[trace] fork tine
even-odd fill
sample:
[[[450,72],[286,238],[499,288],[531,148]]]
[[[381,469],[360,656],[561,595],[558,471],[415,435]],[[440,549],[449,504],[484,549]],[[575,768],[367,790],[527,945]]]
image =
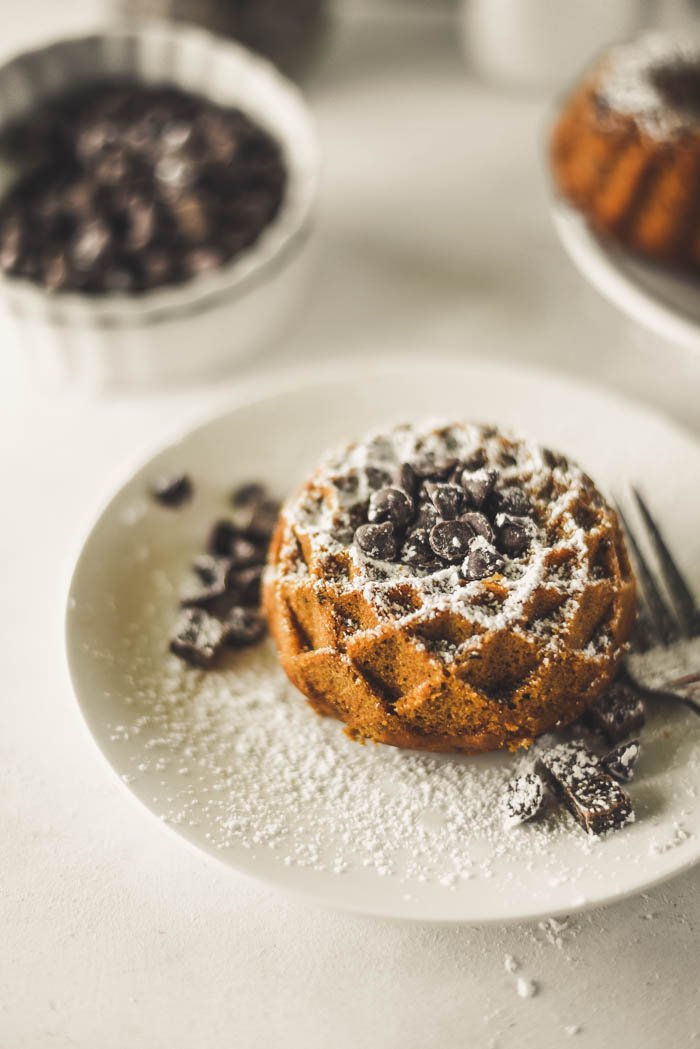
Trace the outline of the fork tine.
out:
[[[693,594],[670,551],[658,525],[652,516],[646,503],[638,489],[633,486],[632,491],[638,506],[648,534],[657,554],[661,571],[669,593],[673,601],[677,616],[687,636],[695,636],[700,633],[700,613],[696,605]]]
[[[677,622],[668,606],[661,590],[655,580],[648,563],[620,506],[616,502],[615,507],[629,541],[633,557],[636,564],[638,577],[640,581],[651,623],[662,644],[667,645],[678,639],[679,635],[679,628]]]

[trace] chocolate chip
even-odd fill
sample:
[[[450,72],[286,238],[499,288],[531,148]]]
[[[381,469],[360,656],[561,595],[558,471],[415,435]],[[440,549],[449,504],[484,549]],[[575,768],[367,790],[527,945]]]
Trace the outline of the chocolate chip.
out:
[[[417,529],[424,529],[429,532],[439,521],[439,516],[435,508],[431,502],[426,502],[421,504],[412,526]]]
[[[262,574],[265,566],[259,565],[252,566],[242,569],[233,563],[226,579],[226,586],[227,592],[235,597],[235,603],[245,607],[252,607],[258,605],[260,601]]]
[[[261,542],[255,543],[243,536],[235,536],[232,541],[230,548],[230,557],[236,568],[245,568],[250,566],[263,564],[266,559],[266,545]]]
[[[428,529],[422,528],[416,528],[408,534],[401,549],[400,559],[404,563],[418,569],[430,572],[444,568],[444,564],[435,554],[430,544],[430,533]]]
[[[430,544],[434,552],[444,560],[451,562],[461,561],[468,552],[470,543],[474,536],[474,532],[468,524],[457,520],[437,523],[430,532]]]
[[[406,493],[400,489],[391,487],[384,487],[373,493],[369,500],[368,520],[373,523],[380,523],[388,520],[398,527],[404,527],[409,521],[413,514],[413,503]]]
[[[362,552],[375,560],[393,560],[396,556],[397,549],[396,540],[393,527],[389,521],[378,524],[370,523],[362,525],[355,532],[355,541]]]
[[[645,721],[644,704],[641,695],[625,681],[615,681],[598,701],[585,712],[583,720],[589,727],[603,735],[610,744],[618,743],[641,729]]]
[[[206,612],[197,608],[187,608],[178,618],[170,644],[170,652],[192,665],[205,669],[211,667],[221,647],[224,631],[221,623]]]
[[[462,489],[456,485],[444,483],[425,482],[425,491],[440,517],[445,521],[453,520],[459,516],[462,511],[464,503],[464,497]]]
[[[411,500],[415,500],[418,492],[419,480],[410,463],[403,463],[400,469],[400,486],[407,494]]]
[[[266,622],[260,611],[254,608],[245,608],[236,606],[230,610],[223,622],[223,641],[226,646],[235,648],[253,645],[259,642],[266,634]]]
[[[600,834],[611,829],[617,829],[630,820],[632,813],[631,799],[615,780],[603,768],[597,757],[579,742],[563,743],[539,755],[536,764],[536,770],[550,785],[582,827],[589,833]]]
[[[234,522],[237,528],[250,536],[263,538],[271,536],[276,526],[279,513],[279,503],[268,495],[267,490],[264,486],[256,482],[239,486],[232,495],[231,501],[234,508]]]
[[[487,518],[482,514],[476,511],[469,511],[461,515],[460,519],[470,526],[476,535],[482,537],[488,543],[493,545],[495,541],[495,537],[493,529]]]
[[[640,753],[640,744],[638,738],[620,744],[604,756],[601,763],[607,772],[620,782],[625,782],[631,779]]]
[[[170,508],[178,508],[191,499],[193,494],[193,486],[189,477],[185,474],[177,474],[173,475],[165,475],[156,479],[152,486],[151,491],[154,499],[163,506]]]
[[[494,489],[498,476],[495,470],[480,469],[474,472],[470,469],[464,469],[461,473],[460,481],[469,506],[475,509],[480,510]]]
[[[377,490],[390,484],[392,479],[390,474],[386,470],[372,466],[367,466],[365,472],[369,489]]]
[[[544,784],[541,777],[535,773],[529,772],[517,776],[507,784],[504,799],[505,821],[507,826],[512,827],[534,818],[543,808],[545,795]]]
[[[231,494],[231,505],[235,508],[239,509],[245,507],[256,507],[267,495],[267,490],[263,484],[259,482],[247,482],[247,483],[237,486]]]
[[[224,589],[228,572],[231,566],[231,558],[220,556],[213,556],[209,554],[201,554],[192,562],[192,569],[199,581],[206,587],[219,586]]]
[[[516,558],[522,555],[529,548],[531,540],[530,530],[524,521],[514,518],[507,517],[499,525],[497,537],[497,544],[500,551],[508,556]]]
[[[431,480],[436,482],[445,481],[458,462],[456,458],[437,458],[431,455],[423,455],[415,459],[412,463],[413,468],[418,477],[424,480]]]
[[[207,545],[207,549],[211,554],[221,556],[230,556],[234,539],[236,538],[239,533],[233,522],[227,519],[219,519],[213,526],[210,533]]]
[[[497,512],[509,514],[515,516],[525,516],[531,513],[532,507],[530,500],[524,491],[520,488],[516,486],[507,486],[497,490],[493,493],[493,500],[495,503],[495,508]]]
[[[477,581],[491,576],[503,570],[504,566],[503,560],[495,549],[480,538],[478,542],[473,542],[462,567],[462,574],[467,581]]]

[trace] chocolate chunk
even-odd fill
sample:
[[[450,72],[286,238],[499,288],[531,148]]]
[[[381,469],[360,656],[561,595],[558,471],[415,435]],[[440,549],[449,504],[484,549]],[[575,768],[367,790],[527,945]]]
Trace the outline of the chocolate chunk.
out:
[[[193,561],[192,568],[199,581],[206,587],[211,587],[219,584],[223,591],[225,587],[227,574],[231,566],[230,558],[223,556],[213,556],[209,554],[201,554]]]
[[[638,692],[626,682],[616,680],[598,701],[586,711],[583,719],[587,726],[604,736],[610,744],[615,744],[638,732],[643,727],[645,720],[643,699]]]
[[[265,619],[259,610],[252,608],[245,608],[236,606],[228,613],[223,622],[223,639],[226,646],[235,648],[248,646],[256,644],[265,636],[267,628]]]
[[[412,527],[416,529],[423,529],[429,531],[438,523],[439,519],[438,513],[431,502],[427,502],[420,505],[418,512],[414,520]]]
[[[238,486],[232,492],[230,501],[232,506],[237,509],[252,507],[257,506],[267,495],[267,491],[264,485],[259,482],[248,482]]]
[[[517,516],[525,516],[532,512],[532,506],[528,496],[522,489],[516,486],[507,486],[497,490],[493,494],[493,501],[497,512]]]
[[[239,534],[237,528],[231,520],[225,519],[221,519],[216,521],[211,530],[207,544],[207,548],[210,553],[216,556],[230,556],[232,550],[233,542]]]
[[[468,468],[462,470],[460,480],[469,506],[476,510],[480,510],[494,489],[498,476],[496,470],[486,469],[479,469],[474,472]]]
[[[638,738],[620,744],[603,757],[601,764],[608,773],[621,782],[625,782],[632,778],[637,760],[640,752],[640,744]]]
[[[447,483],[440,483],[426,482],[425,491],[443,522],[456,519],[463,510],[464,498],[463,491],[459,486]]]
[[[170,644],[170,652],[192,665],[205,669],[212,666],[221,647],[224,631],[221,623],[205,611],[197,608],[187,608],[178,618]]]
[[[232,561],[236,568],[240,569],[256,565],[264,564],[267,552],[267,545],[260,541],[256,543],[242,536],[235,536],[232,541],[230,548],[230,556]]]
[[[412,462],[412,466],[414,471],[419,478],[436,482],[445,481],[451,473],[458,461],[456,458],[438,458],[433,455],[421,455]]]
[[[535,817],[543,809],[545,794],[544,784],[541,777],[535,773],[529,772],[516,776],[506,787],[504,800],[505,822],[507,827],[516,826]]]
[[[400,560],[415,569],[427,572],[433,572],[444,568],[444,562],[436,556],[430,544],[430,534],[428,529],[418,528],[409,533],[401,549]]]
[[[226,582],[226,589],[228,593],[234,596],[236,604],[247,607],[258,605],[260,601],[262,574],[264,569],[263,564],[240,569],[234,562],[227,575]]]
[[[497,543],[499,550],[510,557],[517,558],[528,550],[531,540],[531,531],[528,523],[520,519],[507,517],[501,521],[499,516],[500,524],[498,528]]]
[[[381,523],[388,520],[398,527],[404,527],[409,521],[413,513],[413,503],[403,490],[391,487],[384,487],[373,493],[369,500],[368,520],[372,523]]]
[[[540,755],[536,764],[536,770],[550,785],[578,822],[588,833],[599,834],[611,829],[616,829],[633,819],[631,800],[615,779],[604,770],[597,757],[581,743],[574,742],[560,744]]]
[[[151,491],[154,499],[163,506],[170,508],[178,508],[191,499],[193,494],[193,486],[189,477],[185,474],[176,474],[172,475],[164,475],[156,479],[152,486]]]
[[[234,511],[233,517],[236,528],[250,538],[269,538],[276,527],[279,514],[279,502],[269,496],[266,487],[256,482],[241,486],[234,491],[231,500]]]
[[[491,576],[503,570],[504,566],[503,560],[496,550],[481,538],[472,542],[469,552],[462,567],[462,574],[467,581],[477,581]]]
[[[485,515],[476,511],[469,511],[461,515],[460,520],[469,525],[477,536],[481,536],[488,544],[493,545],[495,541],[495,535],[492,527]]]
[[[411,500],[415,500],[418,492],[419,480],[410,463],[403,463],[400,469],[400,478],[399,480],[400,486],[407,494]]]
[[[391,484],[392,479],[390,473],[384,469],[373,466],[367,466],[365,472],[369,488],[373,490],[377,490]]]
[[[378,560],[392,560],[396,557],[397,547],[393,526],[389,521],[378,524],[370,523],[362,525],[355,532],[355,541],[360,550],[369,557]]]
[[[462,560],[469,551],[470,542],[474,537],[474,533],[471,527],[462,521],[449,521],[436,524],[430,532],[430,544],[434,552],[440,557],[449,562],[457,562]]]

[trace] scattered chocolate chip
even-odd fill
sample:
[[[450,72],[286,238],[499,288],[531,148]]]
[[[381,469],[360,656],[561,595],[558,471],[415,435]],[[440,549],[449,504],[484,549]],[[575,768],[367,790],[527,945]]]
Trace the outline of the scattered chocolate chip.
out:
[[[256,482],[241,486],[232,494],[231,501],[234,511],[233,515],[235,527],[242,533],[254,538],[269,539],[276,526],[279,513],[279,502],[270,498],[265,487]]]
[[[507,486],[496,490],[493,494],[493,500],[496,512],[517,516],[526,516],[532,512],[532,505],[527,495],[521,488],[514,486]]]
[[[517,776],[506,785],[504,801],[505,819],[506,826],[510,827],[518,825],[535,817],[543,808],[545,796],[544,784],[542,778],[535,773],[529,772]]]
[[[462,574],[467,581],[477,581],[491,576],[503,570],[504,566],[503,560],[496,550],[482,539],[472,543],[471,547],[462,567]]]
[[[369,523],[360,526],[355,533],[355,541],[362,552],[375,560],[392,560],[396,557],[397,545],[393,527],[389,521],[378,524]]]
[[[631,779],[634,774],[634,769],[640,753],[640,744],[638,738],[620,744],[603,757],[601,764],[607,772],[620,782],[625,782]]]
[[[252,542],[251,540],[242,536],[235,536],[232,541],[230,548],[230,557],[233,564],[240,569],[256,565],[264,564],[266,557],[266,544]]]
[[[474,537],[474,532],[469,525],[461,521],[448,521],[435,524],[430,533],[430,544],[434,552],[444,560],[451,562],[459,562],[468,554],[470,542]]]
[[[476,510],[480,510],[494,489],[498,476],[496,470],[479,469],[475,472],[468,468],[462,470],[460,478],[461,485],[465,493],[468,505]]]
[[[406,493],[401,489],[390,487],[386,487],[373,492],[369,502],[368,519],[370,523],[381,523],[388,520],[398,527],[404,527],[409,521],[413,513],[413,503]]]
[[[191,499],[193,494],[193,486],[189,477],[185,474],[176,474],[174,475],[165,475],[156,479],[151,488],[153,498],[160,504],[169,508],[178,508]]]
[[[170,643],[170,652],[192,665],[206,669],[211,667],[221,647],[224,631],[221,622],[199,608],[188,608],[182,612],[177,621]]]
[[[494,530],[485,515],[475,511],[469,511],[461,515],[460,519],[470,526],[476,535],[481,537],[488,543],[493,545],[495,541]]]
[[[501,552],[511,557],[516,558],[522,555],[529,548],[531,540],[531,533],[527,523],[515,518],[505,517],[498,526],[497,541],[498,548]]]
[[[232,521],[227,519],[221,519],[216,521],[211,530],[207,544],[207,548],[210,553],[216,556],[230,556],[232,549],[233,543],[239,533],[236,527]]]
[[[258,643],[265,636],[267,628],[265,620],[259,609],[251,608],[233,607],[223,621],[223,640],[225,645],[233,648],[248,646]]]
[[[425,482],[425,491],[443,522],[458,518],[464,507],[464,497],[463,490],[455,484],[444,483]]]
[[[629,797],[612,776],[605,771],[596,756],[581,743],[574,742],[560,744],[540,755],[536,763],[536,770],[552,788],[587,833],[600,834],[611,829],[616,829],[633,819],[632,805]]]
[[[630,685],[623,681],[617,681],[612,684],[598,701],[586,711],[583,719],[586,725],[603,736],[611,744],[615,744],[636,733],[643,727],[645,721],[644,706],[641,695]]]
[[[230,558],[223,556],[213,556],[209,554],[201,554],[192,562],[192,569],[201,584],[207,587],[219,585],[224,589],[228,572],[231,566]]]
[[[233,563],[225,581],[227,592],[234,596],[236,604],[246,607],[256,606],[260,601],[262,574],[264,569],[264,565],[256,565],[246,568],[239,568]]]

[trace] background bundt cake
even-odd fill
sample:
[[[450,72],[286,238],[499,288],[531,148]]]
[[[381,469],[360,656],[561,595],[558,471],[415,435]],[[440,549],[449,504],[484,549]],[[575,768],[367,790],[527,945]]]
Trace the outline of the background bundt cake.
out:
[[[264,586],[265,611],[286,673],[319,713],[343,719],[351,736],[419,749],[473,751],[526,745],[539,733],[575,719],[611,681],[634,622],[634,583],[618,521],[590,479],[563,456],[481,426],[411,427],[406,424],[330,455],[283,509],[271,548]]]
[[[609,50],[577,88],[564,107],[552,134],[550,157],[554,181],[560,193],[585,215],[592,227],[634,252],[669,265],[697,271],[700,267],[700,39],[691,41],[655,34]]]

